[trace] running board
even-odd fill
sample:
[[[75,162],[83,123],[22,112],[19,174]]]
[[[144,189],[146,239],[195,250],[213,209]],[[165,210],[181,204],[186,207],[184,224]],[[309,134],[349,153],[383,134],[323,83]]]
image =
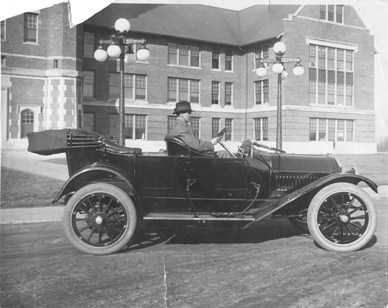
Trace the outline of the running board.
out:
[[[200,214],[202,213],[197,214],[197,217],[192,214],[176,213],[149,213],[143,217],[143,220],[164,220],[187,221],[245,221],[250,222],[256,220],[251,216],[240,216],[236,217],[228,216],[215,216],[208,214]]]

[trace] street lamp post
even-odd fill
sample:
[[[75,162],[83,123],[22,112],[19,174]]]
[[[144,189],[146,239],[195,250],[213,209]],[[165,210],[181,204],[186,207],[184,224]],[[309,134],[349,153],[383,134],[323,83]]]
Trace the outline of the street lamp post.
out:
[[[124,62],[128,63],[137,59],[141,61],[145,61],[149,58],[150,54],[148,49],[146,40],[142,39],[138,40],[129,38],[127,35],[130,28],[130,24],[128,20],[124,18],[119,18],[115,23],[115,33],[112,34],[110,39],[106,40],[100,39],[98,49],[94,52],[94,57],[98,62],[103,62],[109,58],[114,59],[119,59],[120,79],[119,117],[119,142],[121,145],[125,145],[124,131],[125,123],[125,79]],[[137,45],[141,45],[138,49],[136,48]],[[134,54],[137,49],[136,55]]]
[[[276,57],[275,60],[264,61],[263,59],[260,59],[260,65],[256,72],[259,77],[264,77],[267,73],[267,69],[264,64],[273,63],[272,68],[273,72],[278,75],[277,82],[277,118],[276,141],[276,148],[282,149],[282,79],[285,79],[288,75],[283,64],[295,62],[293,70],[294,75],[299,76],[304,75],[304,68],[302,67],[300,58],[293,59],[289,58],[284,58],[284,54],[286,50],[286,45],[282,42],[279,41],[274,44],[273,48]]]

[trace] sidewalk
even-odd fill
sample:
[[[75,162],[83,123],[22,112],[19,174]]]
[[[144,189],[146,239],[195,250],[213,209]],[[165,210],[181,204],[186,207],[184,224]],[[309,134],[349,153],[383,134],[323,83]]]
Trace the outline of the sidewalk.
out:
[[[54,159],[64,159],[66,154],[60,154],[44,156],[22,151],[17,152],[2,152],[1,159],[1,165],[4,167],[10,168],[41,175],[61,180],[65,182],[68,178],[68,173],[67,166],[68,165],[50,162]],[[63,216],[64,206],[60,205],[56,205],[58,206],[26,208],[6,209],[0,209],[0,224],[27,223],[34,223],[56,221],[63,221]],[[364,189],[375,199],[384,198],[388,198],[388,185],[384,186],[380,186],[378,195],[373,192],[369,187]]]

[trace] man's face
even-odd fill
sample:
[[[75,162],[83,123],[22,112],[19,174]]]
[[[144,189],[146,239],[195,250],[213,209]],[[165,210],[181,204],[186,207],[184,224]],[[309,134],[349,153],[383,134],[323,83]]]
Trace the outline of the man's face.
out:
[[[186,122],[190,122],[191,114],[191,112],[187,111],[189,112],[181,113],[180,112],[179,117]]]

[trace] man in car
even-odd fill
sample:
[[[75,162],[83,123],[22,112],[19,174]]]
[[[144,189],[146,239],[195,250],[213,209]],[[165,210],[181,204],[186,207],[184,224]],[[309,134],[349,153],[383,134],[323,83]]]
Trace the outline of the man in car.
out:
[[[177,136],[189,146],[194,149],[198,151],[213,151],[216,144],[220,141],[222,137],[216,137],[208,141],[199,139],[195,130],[190,126],[190,122],[192,110],[191,107],[190,102],[186,101],[181,101],[177,103],[173,113],[177,115],[175,126],[171,133],[171,135]]]

